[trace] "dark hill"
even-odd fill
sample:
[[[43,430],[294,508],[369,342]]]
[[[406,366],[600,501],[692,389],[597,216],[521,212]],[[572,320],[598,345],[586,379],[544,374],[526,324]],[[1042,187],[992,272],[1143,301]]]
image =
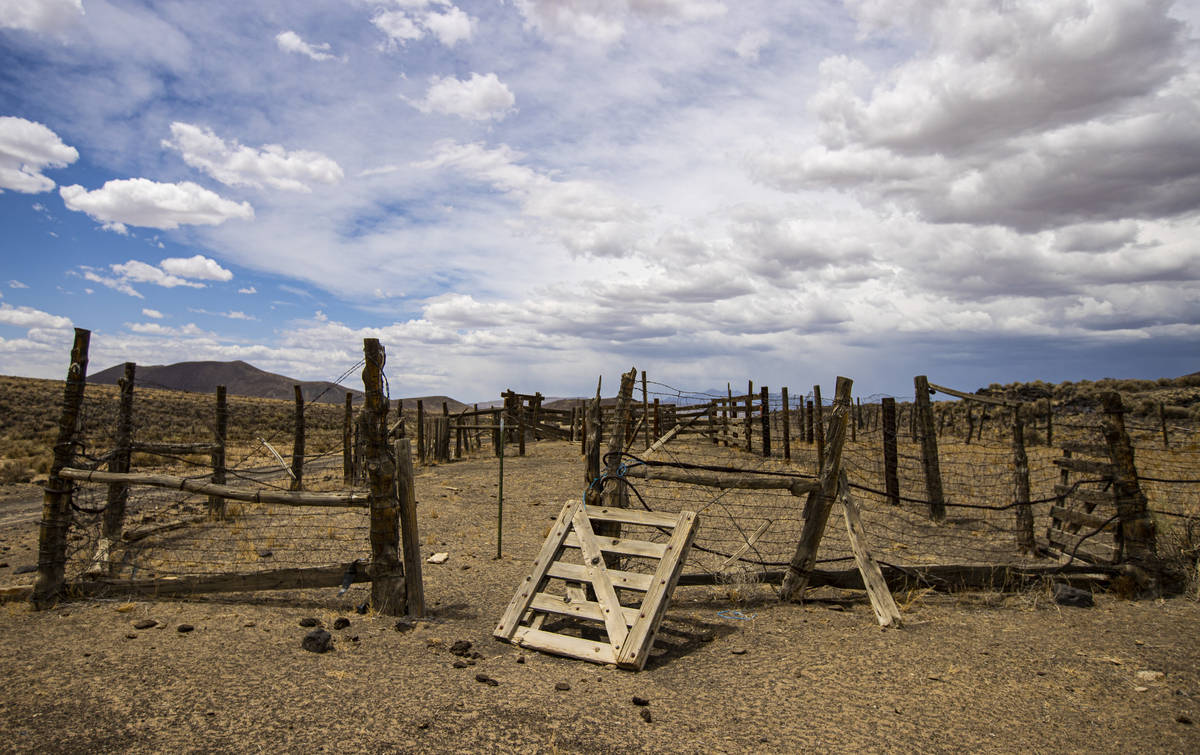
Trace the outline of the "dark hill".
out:
[[[293,385],[299,384],[305,401],[319,401],[325,403],[344,403],[346,391],[353,393],[355,403],[362,402],[362,390],[340,386],[327,381],[297,381],[291,378],[262,370],[240,360],[229,362],[207,361],[177,363],[170,365],[137,366],[135,383],[141,387],[193,392],[212,393],[218,385],[225,385],[229,394],[242,396],[281,399],[292,399],[294,395]],[[117,365],[88,377],[88,381],[95,384],[115,384],[124,374],[123,365]]]

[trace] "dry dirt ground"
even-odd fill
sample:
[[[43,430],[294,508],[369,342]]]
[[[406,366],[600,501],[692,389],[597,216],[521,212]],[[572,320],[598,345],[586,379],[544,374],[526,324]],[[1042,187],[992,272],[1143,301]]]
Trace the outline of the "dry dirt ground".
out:
[[[334,590],[216,596],[186,600],[88,600],[34,613],[22,603],[0,604],[1,749],[8,751],[628,752],[960,752],[1200,752],[1200,604],[1189,598],[1130,602],[1099,594],[1094,609],[1059,608],[1043,589],[1015,595],[917,593],[897,596],[908,624],[900,630],[880,631],[864,598],[852,593],[818,592],[804,605],[779,604],[768,587],[738,594],[736,603],[722,587],[679,587],[646,670],[635,673],[544,655],[494,641],[490,634],[564,499],[581,494],[582,464],[576,448],[563,443],[537,443],[524,458],[506,458],[504,556],[495,556],[496,459],[488,457],[417,469],[423,552],[448,551],[448,562],[424,567],[430,618],[399,632],[394,618],[356,613],[369,588],[358,584],[340,598]],[[0,523],[0,547],[8,546],[0,578],[10,585],[37,527],[18,516]],[[301,650],[304,617],[316,617],[334,635],[334,651],[319,655]],[[449,651],[459,639],[472,642],[471,666]],[[1139,679],[1139,671],[1161,671],[1161,678]],[[143,618],[159,622],[154,628],[134,629]],[[338,617],[350,619],[348,628],[331,630]]]

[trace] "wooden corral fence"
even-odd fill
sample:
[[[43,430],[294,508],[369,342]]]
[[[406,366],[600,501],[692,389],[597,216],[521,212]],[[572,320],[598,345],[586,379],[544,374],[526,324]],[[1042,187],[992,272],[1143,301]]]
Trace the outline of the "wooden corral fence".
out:
[[[365,406],[356,424],[351,421],[351,401],[348,394],[343,432],[344,475],[353,478],[356,464],[366,469],[367,488],[323,492],[303,490],[304,446],[303,402],[297,389],[296,435],[290,467],[271,449],[290,479],[286,487],[263,485],[261,478],[229,466],[226,447],[228,414],[224,387],[217,389],[212,441],[182,444],[138,442],[132,432],[136,366],[127,363],[121,385],[115,449],[100,458],[107,459],[107,470],[78,467],[80,412],[85,390],[90,332],[77,328],[66,383],[54,458],[44,496],[37,578],[29,594],[35,607],[45,608],[66,597],[103,594],[174,595],[214,592],[330,587],[371,581],[370,606],[385,614],[424,615],[424,601],[410,444],[406,438],[389,447],[388,403],[383,396],[384,349],[377,339],[364,339],[363,381],[366,393]],[[218,570],[223,564],[247,561],[217,547],[190,560],[169,561],[165,544],[157,553],[142,550],[149,540],[167,538],[181,541],[202,530],[209,545],[222,539],[250,547],[249,559],[271,559],[273,551],[244,534],[256,517],[279,521],[267,545],[302,553],[313,546],[294,534],[305,531],[296,520],[330,511],[331,515],[306,528],[335,534],[336,517],[351,516],[350,532],[365,532],[367,541],[348,546],[353,549],[366,547],[370,556],[355,561],[278,569]],[[208,497],[204,513],[135,532],[126,531],[126,519],[131,490],[147,488]],[[131,455],[135,452],[172,455],[208,454],[212,463],[209,473],[191,477],[131,471]],[[85,532],[88,516],[99,519],[94,539]],[[275,506],[295,513],[293,520],[271,512]],[[258,485],[228,485],[229,475]],[[104,486],[103,505],[87,506],[101,499],[96,485]],[[68,580],[68,565],[74,567],[76,579]],[[139,567],[153,576],[137,577]],[[95,548],[80,548],[95,539]],[[356,445],[351,427],[359,429]],[[238,512],[228,502],[238,502]]]

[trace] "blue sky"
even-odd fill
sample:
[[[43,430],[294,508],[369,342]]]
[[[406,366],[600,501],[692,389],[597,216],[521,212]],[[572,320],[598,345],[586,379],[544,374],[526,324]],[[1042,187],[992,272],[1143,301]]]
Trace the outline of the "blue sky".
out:
[[[787,3],[717,0],[408,0],[287,3],[0,0],[0,374],[61,378],[73,326],[91,329],[93,371],[127,360],[154,365],[192,359],[239,359],[301,379],[335,378],[359,359],[363,336],[384,341],[392,395],[449,394],[468,401],[489,399],[505,388],[573,396],[633,365],[665,383],[696,390],[746,381],[804,389],[844,373],[862,393],[908,394],[914,373],[966,389],[1012,380],[1174,376],[1200,370],[1200,11],[1195,3],[1158,0],[817,0]]]

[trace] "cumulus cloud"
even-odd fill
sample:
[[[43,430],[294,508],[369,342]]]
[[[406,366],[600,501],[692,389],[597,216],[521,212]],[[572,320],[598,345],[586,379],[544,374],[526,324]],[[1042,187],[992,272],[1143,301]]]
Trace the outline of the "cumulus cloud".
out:
[[[43,311],[26,306],[13,306],[6,303],[0,303],[0,324],[29,329],[63,329],[71,327],[72,322],[69,318],[53,315]]]
[[[239,288],[237,293],[242,294],[251,295],[257,293],[257,289],[253,286],[248,286],[250,287]]]
[[[14,279],[8,281],[9,287],[15,289],[27,289],[30,287],[21,281]]]
[[[47,33],[59,32],[77,23],[84,14],[82,0],[0,0],[0,28],[12,28]]]
[[[162,141],[163,146],[178,151],[188,165],[202,170],[224,184],[232,186],[246,185],[256,187],[269,186],[284,190],[309,192],[311,183],[335,184],[343,178],[342,169],[334,160],[320,153],[303,150],[287,151],[282,146],[273,144],[265,145],[257,150],[240,144],[235,140],[227,143],[210,129],[175,121],[171,126],[172,139]]]
[[[153,319],[163,319],[164,317],[163,313],[157,310],[145,308],[141,309],[143,316],[149,317]]]
[[[84,212],[100,223],[118,223],[163,229],[173,229],[183,225],[217,225],[231,219],[251,219],[255,216],[250,203],[228,200],[192,182],[162,183],[143,178],[109,180],[101,188],[90,191],[79,185],[60,187],[60,194],[68,209]]]
[[[214,260],[199,254],[197,254],[189,258],[167,258],[162,260],[160,264],[161,269],[170,274],[190,279],[226,282],[233,278],[232,272],[223,268]]]
[[[724,3],[713,0],[516,0],[516,5],[528,26],[547,39],[579,38],[603,44],[611,44],[623,37],[629,25],[649,22],[674,23],[706,21],[722,16],[728,11]]]
[[[423,18],[424,24],[435,37],[445,46],[452,47],[459,42],[469,40],[473,32],[471,16],[455,6],[450,6],[447,10],[431,12]]]
[[[432,77],[430,86],[424,99],[413,103],[420,111],[454,115],[471,120],[501,120],[510,112],[515,102],[515,97],[505,84],[493,73],[482,75],[473,72],[468,79],[462,80],[452,77]]]
[[[905,32],[927,41],[929,47],[892,69],[875,73],[861,61],[841,56],[830,57],[821,66],[822,84],[808,105],[820,124],[819,143],[791,147],[775,145],[752,158],[751,171],[766,183],[788,191],[802,191],[816,185],[836,185],[873,200],[898,201],[936,223],[1002,224],[1023,232],[1130,217],[1159,218],[1193,211],[1200,203],[1200,144],[1190,135],[1200,131],[1200,79],[1186,72],[1184,25],[1170,16],[1168,0],[1114,0],[1104,3],[975,0],[906,3],[903,11],[878,0],[854,2],[863,34],[876,34],[900,24]]]
[[[276,35],[276,42],[279,49],[287,52],[301,54],[306,56],[315,61],[324,61],[338,58],[330,52],[331,44],[325,43],[311,44],[305,41],[295,32],[291,30],[287,30]]]
[[[215,261],[202,255],[196,255],[190,258],[165,258],[156,266],[137,260],[130,260],[124,263],[115,263],[108,266],[113,275],[106,275],[95,268],[84,266],[80,268],[80,274],[87,280],[98,283],[130,296],[144,298],[131,284],[138,283],[147,283],[167,288],[185,287],[190,288],[205,288],[206,284],[198,281],[227,281],[232,279],[232,273],[222,267]],[[154,317],[155,310],[142,310],[147,316]]]
[[[41,172],[48,169],[64,167],[78,159],[78,150],[63,143],[59,136],[43,124],[12,116],[2,116],[0,120],[0,190],[9,189],[25,193],[38,193],[52,190],[57,184]]]
[[[469,15],[449,2],[420,0],[394,3],[400,8],[391,10],[381,9],[372,18],[372,24],[385,33],[391,45],[403,45],[410,41],[421,39],[427,33],[431,34],[442,44],[449,47],[470,39],[473,33],[474,21]]]

